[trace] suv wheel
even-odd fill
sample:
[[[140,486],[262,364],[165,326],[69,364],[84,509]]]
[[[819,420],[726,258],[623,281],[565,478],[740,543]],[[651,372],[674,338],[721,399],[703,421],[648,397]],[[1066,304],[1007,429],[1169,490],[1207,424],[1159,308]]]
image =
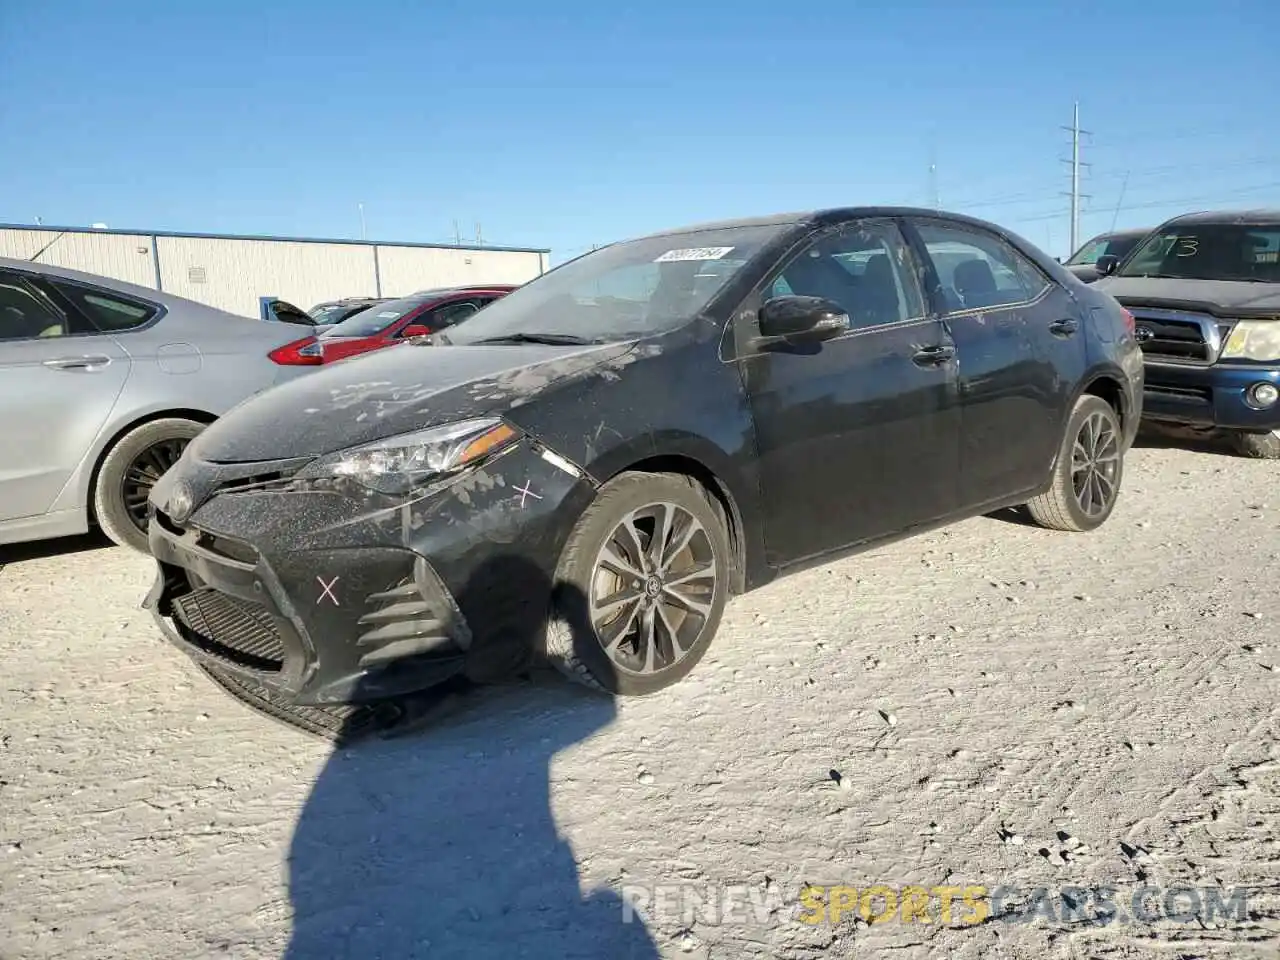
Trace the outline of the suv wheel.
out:
[[[127,433],[108,452],[101,464],[93,492],[94,516],[101,530],[116,543],[145,553],[149,552],[147,532],[147,503],[151,490],[162,474],[175,464],[186,446],[203,428],[202,423],[180,418],[166,418],[145,423]]]
[[[1233,432],[1230,438],[1231,443],[1236,452],[1244,456],[1259,459],[1280,459],[1280,430],[1274,430],[1268,433],[1259,434],[1240,431]]]
[[[1026,505],[1033,520],[1042,527],[1073,532],[1096,530],[1110,515],[1117,500],[1123,473],[1123,441],[1122,425],[1116,412],[1107,402],[1093,395],[1083,395],[1077,401],[1070,417],[1048,490]]]
[[[545,655],[562,672],[577,681],[608,693],[627,696],[648,694],[666,688],[687,675],[706,652],[717,629],[728,595],[730,552],[726,518],[719,504],[694,479],[678,474],[627,473],[607,482],[580,518],[570,536],[557,571],[555,604],[545,637]]]

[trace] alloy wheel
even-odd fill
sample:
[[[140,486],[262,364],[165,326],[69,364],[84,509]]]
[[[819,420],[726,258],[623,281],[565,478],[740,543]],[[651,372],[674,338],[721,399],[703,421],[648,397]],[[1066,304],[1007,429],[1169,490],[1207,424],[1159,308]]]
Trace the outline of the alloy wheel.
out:
[[[1073,444],[1071,466],[1073,492],[1078,506],[1087,517],[1095,518],[1107,512],[1115,497],[1121,461],[1120,438],[1112,419],[1102,412],[1093,412],[1083,421]]]
[[[129,465],[125,472],[122,484],[122,492],[126,509],[130,519],[139,530],[145,531],[147,526],[148,499],[152,489],[163,474],[177,462],[189,442],[186,438],[160,441],[144,449]]]
[[[597,554],[591,580],[590,619],[603,648],[616,668],[627,673],[649,675],[668,669],[683,660],[696,643],[711,616],[719,572],[711,539],[701,522],[686,509],[670,502],[659,502],[632,510],[618,523]]]

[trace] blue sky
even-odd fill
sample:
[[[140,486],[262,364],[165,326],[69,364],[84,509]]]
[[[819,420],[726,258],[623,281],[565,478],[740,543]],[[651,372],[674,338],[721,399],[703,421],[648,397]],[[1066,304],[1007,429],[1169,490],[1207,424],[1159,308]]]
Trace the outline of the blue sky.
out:
[[[1252,0],[1129,2],[861,0],[620,5],[597,2],[246,0],[0,2],[0,221],[222,232],[359,237],[361,201],[370,238],[430,241],[473,237],[478,222],[487,243],[552,247],[554,262],[597,243],[705,219],[857,203],[931,204],[931,159],[941,206],[997,220],[1058,255],[1068,252],[1069,123],[1073,99],[1081,103],[1086,200],[1080,240],[1103,229],[1150,224],[1189,208],[1280,205],[1280,112],[1273,75],[1280,5]]]

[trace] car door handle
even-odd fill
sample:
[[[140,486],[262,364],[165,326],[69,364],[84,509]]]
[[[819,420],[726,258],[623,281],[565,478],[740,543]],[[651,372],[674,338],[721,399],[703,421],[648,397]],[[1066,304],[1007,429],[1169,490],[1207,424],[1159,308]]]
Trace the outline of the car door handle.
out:
[[[1050,323],[1049,328],[1050,332],[1055,335],[1065,337],[1073,335],[1078,329],[1079,323],[1075,318],[1064,318]]]
[[[955,351],[953,347],[948,345],[936,345],[919,349],[913,356],[913,362],[917,365],[923,367],[939,366],[948,362],[954,357]]]
[[[44,362],[43,365],[52,369],[76,372],[90,372],[98,370],[106,366],[111,362],[111,358],[104,356],[81,356],[79,357],[67,357],[52,359]]]

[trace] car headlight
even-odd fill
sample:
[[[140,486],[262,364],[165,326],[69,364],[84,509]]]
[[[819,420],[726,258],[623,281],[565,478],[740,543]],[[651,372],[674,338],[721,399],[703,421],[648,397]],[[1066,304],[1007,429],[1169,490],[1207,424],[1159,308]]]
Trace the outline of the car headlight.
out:
[[[1259,361],[1267,361],[1280,360],[1280,320],[1242,320],[1236,324],[1222,350],[1221,359],[1245,359]]]
[[[390,495],[405,494],[432,481],[457,472],[516,441],[521,436],[517,430],[499,418],[483,418],[461,421],[384,439],[342,451],[316,461],[299,472],[297,479],[348,478],[374,491]]]

